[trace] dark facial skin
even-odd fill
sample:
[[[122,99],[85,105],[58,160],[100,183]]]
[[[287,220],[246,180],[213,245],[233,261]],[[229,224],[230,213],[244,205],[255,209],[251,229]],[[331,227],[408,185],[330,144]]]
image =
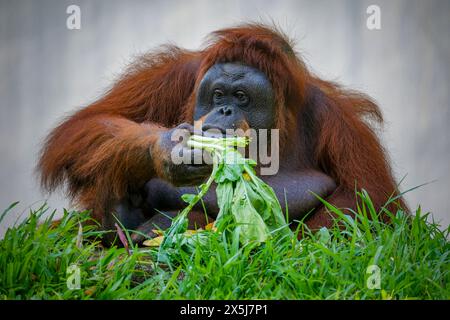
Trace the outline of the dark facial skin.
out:
[[[269,129],[274,127],[275,103],[274,92],[271,84],[266,75],[257,69],[237,63],[221,63],[215,65],[208,70],[201,82],[197,97],[194,119],[196,121],[202,118],[203,122],[202,130],[206,131],[212,128],[217,129],[225,133],[225,129],[235,129],[240,128],[245,129],[249,127],[255,129]]]

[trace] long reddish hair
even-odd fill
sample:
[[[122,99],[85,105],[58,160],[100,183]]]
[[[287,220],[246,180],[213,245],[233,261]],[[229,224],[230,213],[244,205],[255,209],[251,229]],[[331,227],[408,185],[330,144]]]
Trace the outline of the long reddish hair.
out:
[[[282,153],[286,146],[298,150],[298,167],[314,167],[331,176],[339,186],[334,195],[339,205],[350,207],[354,200],[354,187],[367,189],[376,207],[380,208],[391,195],[397,193],[396,185],[385,153],[372,126],[383,121],[380,109],[371,99],[363,94],[345,89],[334,83],[322,80],[310,73],[298,54],[294,50],[292,42],[278,29],[260,24],[246,24],[213,32],[206,46],[198,51],[189,51],[173,46],[165,46],[138,59],[102,98],[65,119],[49,136],[44,146],[38,167],[43,187],[49,191],[66,182],[68,193],[85,207],[96,208],[98,212],[104,212],[110,204],[141,185],[154,174],[143,165],[147,158],[143,150],[156,139],[149,133],[175,126],[182,122],[193,120],[196,93],[202,77],[210,67],[219,62],[239,62],[257,68],[266,74],[273,86],[277,102],[276,127],[280,129]],[[397,202],[406,208],[401,199]]]

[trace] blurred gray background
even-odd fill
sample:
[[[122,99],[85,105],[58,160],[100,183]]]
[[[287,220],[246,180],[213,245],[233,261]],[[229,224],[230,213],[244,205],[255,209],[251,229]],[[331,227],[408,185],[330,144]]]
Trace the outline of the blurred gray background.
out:
[[[70,206],[62,194],[48,196],[41,193],[33,173],[40,144],[45,136],[67,112],[88,104],[101,95],[134,56],[168,42],[192,49],[199,48],[208,33],[216,29],[247,21],[274,21],[298,42],[297,48],[310,68],[326,79],[339,81],[346,86],[364,91],[378,101],[386,120],[382,140],[391,158],[396,177],[400,179],[407,175],[402,185],[403,190],[428,182],[433,182],[409,193],[406,198],[413,209],[420,204],[424,211],[431,211],[435,219],[447,227],[450,221],[450,167],[448,158],[450,154],[450,1],[373,0],[369,1],[348,0],[310,1],[201,1],[75,1],[20,1],[0,1],[0,212],[15,200],[21,203],[0,225],[0,234],[19,217],[27,214],[30,208],[37,208],[47,199],[50,207],[59,209]],[[68,30],[66,26],[66,8],[73,3],[81,8],[81,30]],[[368,30],[366,26],[367,6],[375,4],[381,8],[381,30]]]

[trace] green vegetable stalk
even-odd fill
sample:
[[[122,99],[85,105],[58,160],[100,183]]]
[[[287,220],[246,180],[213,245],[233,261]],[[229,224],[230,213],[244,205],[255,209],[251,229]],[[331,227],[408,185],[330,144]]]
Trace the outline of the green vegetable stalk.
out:
[[[246,159],[237,151],[235,147],[245,147],[248,143],[248,139],[244,137],[216,138],[194,135],[187,142],[188,146],[208,151],[211,155],[213,160],[213,170],[207,181],[200,186],[200,191],[197,195],[193,194],[183,194],[182,199],[189,204],[173,221],[171,227],[165,232],[164,239],[160,247],[161,255],[167,248],[173,248],[187,230],[188,221],[187,216],[194,206],[206,193],[213,182],[217,182],[216,194],[220,211],[214,224],[219,232],[223,232],[229,223],[233,222],[236,227],[234,232],[238,234],[241,243],[246,244],[250,242],[260,243],[265,241],[276,231],[290,236],[292,233],[287,224],[279,202],[272,188],[256,176],[254,168],[256,162],[251,159]],[[188,239],[181,239],[184,244],[188,243]]]

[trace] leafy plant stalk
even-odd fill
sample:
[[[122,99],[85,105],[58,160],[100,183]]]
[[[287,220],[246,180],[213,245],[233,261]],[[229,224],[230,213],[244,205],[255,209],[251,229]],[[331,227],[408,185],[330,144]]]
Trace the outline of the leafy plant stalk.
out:
[[[187,229],[188,223],[187,215],[201,198],[207,193],[213,182],[217,183],[216,193],[219,208],[219,212],[214,225],[219,232],[223,232],[232,221],[235,225],[234,234],[244,245],[250,242],[260,243],[264,242],[276,232],[291,236],[293,234],[288,227],[278,200],[272,188],[258,177],[253,167],[257,165],[254,160],[244,158],[235,148],[240,147],[245,147],[249,141],[246,137],[216,138],[193,135],[187,142],[188,146],[204,150],[211,154],[213,161],[213,170],[207,181],[200,186],[200,192],[196,194],[185,194],[181,197],[188,204],[173,221],[171,226],[165,233],[159,252],[160,260],[167,262],[168,258],[168,252],[178,244],[187,244],[192,236],[183,236]],[[204,234],[198,232],[193,240],[204,239]]]

